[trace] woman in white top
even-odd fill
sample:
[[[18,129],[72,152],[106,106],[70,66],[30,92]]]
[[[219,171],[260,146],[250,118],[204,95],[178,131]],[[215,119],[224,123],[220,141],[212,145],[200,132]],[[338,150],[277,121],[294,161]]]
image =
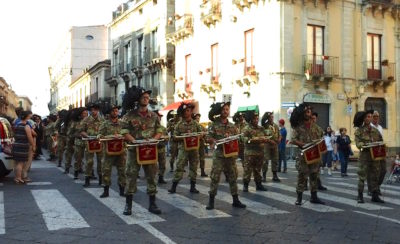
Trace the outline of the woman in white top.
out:
[[[327,147],[327,154],[326,152],[323,156],[323,165],[321,168],[321,174],[324,174],[324,169],[327,165],[328,169],[328,175],[332,175],[331,171],[332,163],[332,158],[334,147],[333,149],[334,143],[334,134],[330,126],[329,126],[325,129],[324,133],[324,137],[325,143]]]

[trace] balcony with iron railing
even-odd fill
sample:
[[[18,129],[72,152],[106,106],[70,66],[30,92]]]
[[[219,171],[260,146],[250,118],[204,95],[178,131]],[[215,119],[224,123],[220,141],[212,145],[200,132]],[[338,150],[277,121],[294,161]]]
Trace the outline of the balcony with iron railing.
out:
[[[382,61],[364,61],[362,65],[365,79],[367,83],[373,86],[374,90],[378,90],[376,89],[380,86],[384,87],[383,88],[385,92],[387,90],[386,89],[391,83],[395,81],[396,72],[395,69],[395,63],[389,62],[388,60],[384,60]]]
[[[166,35],[166,39],[167,43],[172,43],[174,44],[180,40],[189,36],[193,34],[193,16],[190,14],[185,14],[182,16],[176,14],[174,18],[175,18],[175,31]]]
[[[330,56],[324,55],[320,55],[308,54],[303,56],[303,69],[306,76],[308,80],[313,80],[323,78],[329,80],[334,77],[339,77],[339,57]]]
[[[217,21],[221,21],[222,16],[221,1],[222,0],[206,0],[200,5],[201,9],[201,20],[206,26],[215,25]]]
[[[233,5],[234,5],[241,11],[245,10],[243,9],[246,8],[250,8],[252,4],[253,4],[257,5],[259,1],[260,0],[232,0]]]

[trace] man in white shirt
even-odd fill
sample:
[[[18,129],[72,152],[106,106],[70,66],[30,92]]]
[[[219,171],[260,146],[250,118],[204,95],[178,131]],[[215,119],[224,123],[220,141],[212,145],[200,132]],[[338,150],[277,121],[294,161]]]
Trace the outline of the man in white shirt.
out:
[[[379,123],[380,116],[379,112],[375,110],[372,117],[372,121],[371,126],[375,127],[380,133],[383,139],[383,129],[381,125]],[[383,183],[386,173],[387,169],[386,168],[386,160],[380,160],[379,162],[380,166],[380,170],[379,179],[378,184],[379,182],[379,186]],[[381,195],[380,188],[378,191],[379,195]],[[369,187],[369,182],[367,178],[368,184],[368,189]]]

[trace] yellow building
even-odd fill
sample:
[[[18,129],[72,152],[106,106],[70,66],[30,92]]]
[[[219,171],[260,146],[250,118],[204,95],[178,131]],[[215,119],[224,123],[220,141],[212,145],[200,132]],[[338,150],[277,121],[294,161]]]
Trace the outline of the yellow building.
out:
[[[208,113],[209,107],[212,102],[232,99],[231,113],[235,112],[239,107],[259,104],[261,116],[265,111],[274,111],[276,121],[282,118],[288,121],[292,109],[296,103],[309,102],[319,114],[319,124],[325,128],[329,125],[336,131],[341,127],[347,128],[349,136],[353,137],[354,131],[352,123],[355,112],[369,108],[379,111],[384,132],[384,138],[390,147],[400,146],[400,116],[397,111],[400,106],[399,100],[398,77],[395,61],[399,53],[398,32],[399,13],[396,5],[390,1],[283,1],[235,0],[231,1],[207,0],[199,2],[186,0],[175,2],[175,15],[169,16],[169,24],[175,27],[175,31],[166,35],[167,41],[175,45],[175,100],[191,98],[199,102],[199,112],[204,115]]]

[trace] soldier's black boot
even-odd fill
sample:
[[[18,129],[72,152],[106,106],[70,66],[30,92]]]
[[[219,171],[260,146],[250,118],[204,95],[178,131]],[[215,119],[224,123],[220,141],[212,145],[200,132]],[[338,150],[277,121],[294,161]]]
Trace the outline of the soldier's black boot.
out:
[[[372,195],[371,201],[374,202],[381,203],[385,203],[384,200],[382,200],[379,196],[378,192],[376,191],[377,192],[373,192]]]
[[[65,169],[64,174],[69,174],[69,172],[70,168],[68,167],[66,168]]]
[[[263,186],[261,182],[256,182],[256,190],[259,191],[267,191],[267,189]]]
[[[280,182],[280,179],[278,177],[277,172],[273,172],[273,176],[272,180],[275,182]]]
[[[61,167],[61,161],[58,162],[58,167]]]
[[[79,171],[74,171],[74,179],[78,179]]]
[[[208,176],[205,172],[204,168],[201,168],[201,177],[208,177]]]
[[[190,191],[192,193],[196,193],[196,194],[200,192],[196,189],[196,182],[195,181],[191,181],[190,184],[191,184]]]
[[[98,178],[95,176],[93,169],[90,177],[90,178],[95,180],[96,179]],[[99,177],[100,177],[100,176],[99,175]]]
[[[101,186],[102,184],[102,177],[100,174],[98,180],[98,185]]]
[[[86,187],[90,186],[90,177],[89,176],[85,176],[85,184],[82,186]]]
[[[119,184],[119,195],[121,196],[125,196],[125,192],[124,194],[125,190],[125,187]]]
[[[302,203],[302,194],[304,193],[297,191],[297,199],[295,203],[295,205],[301,205]]]
[[[308,179],[306,179],[305,184],[304,190],[307,191],[308,191]]]
[[[318,177],[317,182],[318,186],[318,190],[324,191],[328,189],[327,188],[323,186],[322,185],[321,181]]]
[[[248,187],[249,183],[244,183],[243,186],[243,192],[248,192]]]
[[[174,163],[172,162],[170,162],[170,172],[173,172],[174,170]]]
[[[158,183],[161,184],[165,184],[168,182],[165,181],[163,176],[161,175],[159,175]]]
[[[209,195],[209,202],[207,206],[206,207],[207,210],[211,210],[214,209],[214,204],[215,196],[213,195]]]
[[[109,196],[109,186],[104,186],[104,190],[102,194],[101,193],[100,198],[110,197]]]
[[[170,193],[176,193],[176,188],[178,184],[178,182],[173,181],[172,184],[171,188],[167,191]]]
[[[319,204],[323,204],[323,205],[326,203],[322,201],[318,198],[317,193],[318,192],[311,192],[311,196],[310,201],[312,203]]]
[[[132,203],[133,195],[129,194],[130,195],[126,195],[126,203],[125,208],[123,214],[126,215],[132,215]]]
[[[357,202],[361,204],[364,203],[363,195],[363,191],[358,191],[358,193]]]
[[[236,208],[246,208],[246,205],[241,203],[239,199],[237,193],[236,195],[232,195],[233,201],[232,206]]]
[[[262,182],[266,182],[266,173],[268,172],[264,171],[262,173]]]
[[[161,210],[158,207],[155,202],[155,195],[151,196],[149,196],[149,210],[148,208],[149,212],[150,212],[154,214],[161,214]]]

